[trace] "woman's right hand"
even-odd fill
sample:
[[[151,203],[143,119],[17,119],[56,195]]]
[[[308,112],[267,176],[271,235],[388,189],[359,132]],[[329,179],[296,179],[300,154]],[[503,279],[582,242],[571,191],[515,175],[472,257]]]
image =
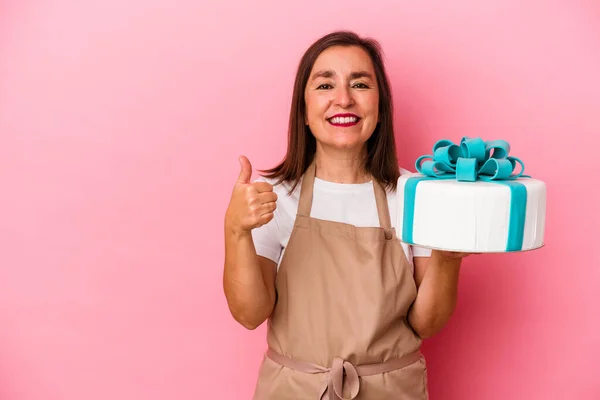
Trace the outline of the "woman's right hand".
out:
[[[248,159],[244,156],[239,156],[241,171],[232,193],[229,205],[226,212],[225,221],[226,227],[236,234],[247,234],[253,229],[261,226],[269,222],[274,217],[273,213],[276,208],[277,194],[273,192],[273,186],[266,182],[251,182],[252,167]]]
[[[233,189],[225,217],[225,263],[223,277],[223,285],[229,308],[235,320],[248,329],[254,329],[264,322],[272,312],[276,301],[275,279],[276,275],[276,263],[267,258],[258,256],[253,241],[251,230],[267,223],[272,219],[276,207],[277,195],[273,191],[273,186],[266,182],[251,183],[252,167],[247,158],[242,156],[239,160],[241,167],[241,171]]]

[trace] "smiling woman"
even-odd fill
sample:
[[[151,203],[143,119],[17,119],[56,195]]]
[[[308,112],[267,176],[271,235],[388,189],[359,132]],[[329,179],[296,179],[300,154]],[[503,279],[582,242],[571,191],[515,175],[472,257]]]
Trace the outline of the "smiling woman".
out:
[[[373,133],[379,120],[379,93],[373,65],[368,53],[362,47],[352,46],[332,46],[320,54],[313,67],[314,72],[306,87],[304,95],[307,106],[305,122],[317,140],[318,154],[326,153],[333,156],[337,153],[346,152],[353,149],[358,154],[367,150],[363,145]],[[366,154],[361,154],[360,159],[367,160]]]
[[[399,241],[391,221],[396,221],[396,187],[401,172],[397,163],[392,120],[392,98],[379,46],[374,40],[361,38],[352,32],[335,32],[320,39],[309,48],[300,61],[292,98],[287,154],[281,163],[255,182],[250,182],[251,166],[246,157],[240,157],[241,169],[225,218],[225,247],[224,289],[232,316],[245,327],[252,330],[269,319],[267,335],[268,350],[262,363],[254,396],[254,400],[281,399],[354,398],[359,394],[370,399],[398,398],[416,400],[428,398],[426,364],[420,349],[422,339],[439,331],[454,310],[459,268],[463,254],[442,253],[404,244]]]
[[[312,45],[305,53],[300,61],[295,80],[290,113],[288,146],[285,158],[279,165],[264,172],[266,177],[276,179],[277,183],[290,182],[294,190],[316,153],[326,150],[334,157],[348,158],[353,153],[358,173],[370,176],[388,188],[395,188],[399,175],[393,126],[393,112],[391,90],[384,66],[380,44],[373,39],[364,39],[353,33],[343,31],[326,35]],[[352,129],[335,129],[347,125]],[[342,118],[358,118],[354,121]],[[336,147],[336,143],[342,144],[341,148]],[[328,172],[322,170],[317,175]],[[317,151],[317,146],[321,146],[321,150]]]

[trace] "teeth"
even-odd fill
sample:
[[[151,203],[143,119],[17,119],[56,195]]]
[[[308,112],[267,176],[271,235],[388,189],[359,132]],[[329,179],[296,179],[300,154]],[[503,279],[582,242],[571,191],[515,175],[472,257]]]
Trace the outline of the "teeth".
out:
[[[357,122],[358,118],[354,117],[335,117],[330,120],[332,124],[344,124],[353,123]]]

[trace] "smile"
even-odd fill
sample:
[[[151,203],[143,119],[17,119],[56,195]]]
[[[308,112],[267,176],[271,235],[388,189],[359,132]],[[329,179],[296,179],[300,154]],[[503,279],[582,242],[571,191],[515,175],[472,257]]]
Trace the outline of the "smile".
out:
[[[348,127],[352,126],[357,125],[361,118],[353,114],[339,114],[327,119],[329,123],[335,126],[340,127]]]

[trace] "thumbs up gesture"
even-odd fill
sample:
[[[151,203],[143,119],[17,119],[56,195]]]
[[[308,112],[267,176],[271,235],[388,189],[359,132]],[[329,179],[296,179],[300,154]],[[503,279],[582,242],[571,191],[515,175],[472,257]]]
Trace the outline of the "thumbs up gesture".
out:
[[[240,233],[246,233],[269,222],[273,217],[273,213],[276,208],[277,194],[273,192],[273,186],[266,182],[257,182],[251,183],[252,167],[250,161],[242,155],[239,159],[241,170],[236,183],[235,183],[228,208],[226,214],[226,225],[235,232]]]

